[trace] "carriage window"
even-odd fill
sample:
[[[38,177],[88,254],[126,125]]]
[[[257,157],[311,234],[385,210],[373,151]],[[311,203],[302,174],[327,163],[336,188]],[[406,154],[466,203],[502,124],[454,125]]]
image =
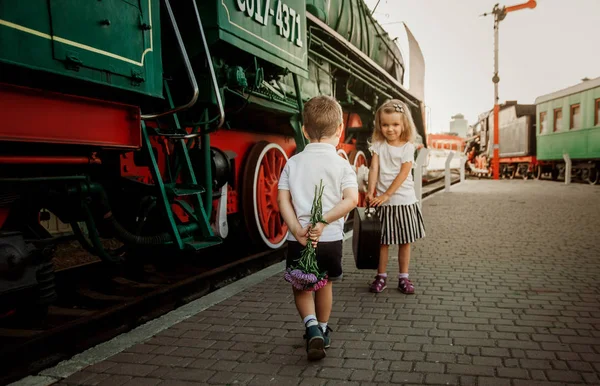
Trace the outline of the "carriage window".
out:
[[[581,128],[581,122],[580,105],[576,104],[571,106],[571,114],[570,125],[570,129],[577,129]]]
[[[547,124],[546,117],[547,113],[545,112],[541,112],[540,115],[540,133],[544,133],[546,128],[546,122]]]
[[[555,109],[554,112],[554,125],[553,130],[554,132],[559,131],[562,123],[562,109]]]
[[[595,102],[595,126],[596,126],[600,125],[600,99],[596,99]]]

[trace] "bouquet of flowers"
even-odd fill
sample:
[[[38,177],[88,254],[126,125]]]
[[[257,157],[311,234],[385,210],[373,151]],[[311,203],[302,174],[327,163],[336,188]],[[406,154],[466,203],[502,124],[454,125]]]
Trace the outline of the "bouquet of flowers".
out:
[[[311,240],[309,239],[306,246],[302,252],[301,257],[297,260],[295,265],[291,266],[285,271],[284,276],[285,280],[291,283],[293,287],[299,290],[310,291],[316,291],[324,287],[327,283],[327,272],[320,272],[317,264],[316,255],[316,251],[312,244]],[[311,212],[311,227],[320,222],[326,223],[323,217],[322,208],[322,196],[324,188],[321,180],[318,189],[315,185],[315,198],[314,196]]]

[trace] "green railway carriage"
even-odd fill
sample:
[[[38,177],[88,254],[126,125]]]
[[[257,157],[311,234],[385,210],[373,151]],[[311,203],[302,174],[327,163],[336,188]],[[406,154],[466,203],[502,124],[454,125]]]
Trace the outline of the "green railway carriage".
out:
[[[564,175],[565,167],[564,155],[568,154],[572,162],[572,176],[594,184],[598,182],[600,171],[600,77],[592,79],[586,79],[574,86],[538,97],[535,101],[536,106],[537,136],[537,158],[540,164],[539,173],[548,173],[555,179]]]

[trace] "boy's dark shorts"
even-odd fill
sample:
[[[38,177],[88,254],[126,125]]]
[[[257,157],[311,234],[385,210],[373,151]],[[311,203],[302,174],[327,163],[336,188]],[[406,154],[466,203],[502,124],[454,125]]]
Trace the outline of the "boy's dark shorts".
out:
[[[320,271],[327,271],[328,279],[330,281],[340,280],[342,277],[342,247],[343,243],[342,239],[337,241],[325,242],[319,242],[316,249],[317,253],[317,264]],[[304,247],[298,241],[288,241],[288,250],[286,262],[286,268],[294,264],[296,260],[300,259]]]

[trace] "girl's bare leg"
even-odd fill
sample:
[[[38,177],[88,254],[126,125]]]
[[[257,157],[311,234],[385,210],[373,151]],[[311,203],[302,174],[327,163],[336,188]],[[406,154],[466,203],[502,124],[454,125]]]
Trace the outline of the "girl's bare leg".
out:
[[[381,245],[380,250],[380,254],[378,270],[378,274],[381,274],[386,273],[387,266],[389,257],[388,252],[389,254],[389,245]]]
[[[409,271],[410,253],[411,253],[410,244],[400,244],[399,247],[398,251],[399,269],[399,273],[406,273],[406,275]],[[380,265],[381,267],[381,262]]]
[[[398,257],[399,261],[399,281],[398,288],[402,293],[409,294],[414,294],[414,286],[408,278],[409,265],[410,259],[410,243],[399,245]]]

